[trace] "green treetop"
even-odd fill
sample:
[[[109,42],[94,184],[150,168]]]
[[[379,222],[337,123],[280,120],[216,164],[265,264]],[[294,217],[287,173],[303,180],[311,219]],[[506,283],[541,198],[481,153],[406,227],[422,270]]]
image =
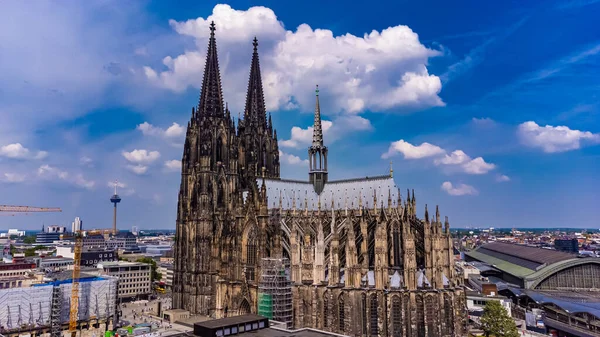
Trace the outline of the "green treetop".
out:
[[[499,301],[491,300],[493,301],[488,301],[484,309],[484,312],[481,318],[481,325],[487,336],[504,337],[518,337],[520,336],[514,320],[509,316],[507,310],[503,307]]]

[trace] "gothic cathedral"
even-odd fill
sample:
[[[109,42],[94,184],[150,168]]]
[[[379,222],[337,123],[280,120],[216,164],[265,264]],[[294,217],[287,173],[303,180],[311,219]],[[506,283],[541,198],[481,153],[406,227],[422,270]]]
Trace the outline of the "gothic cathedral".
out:
[[[199,104],[192,109],[184,146],[176,228],[175,267],[173,290],[173,307],[216,318],[258,312],[258,287],[262,258],[285,258],[292,287],[292,324],[294,328],[311,327],[352,336],[463,336],[466,328],[466,298],[454,269],[453,247],[447,217],[443,224],[437,207],[431,218],[425,204],[424,219],[417,218],[415,193],[408,192],[403,200],[393,178],[393,169],[389,175],[332,181],[328,180],[328,150],[324,143],[317,88],[312,145],[308,148],[309,168],[307,181],[281,179],[277,133],[266,111],[259,64],[258,45],[255,37],[244,115],[235,121],[223,99],[214,26],[212,22]]]

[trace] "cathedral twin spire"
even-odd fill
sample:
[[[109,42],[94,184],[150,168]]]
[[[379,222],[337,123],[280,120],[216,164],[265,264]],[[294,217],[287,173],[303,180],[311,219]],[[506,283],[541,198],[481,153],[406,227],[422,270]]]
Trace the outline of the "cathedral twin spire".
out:
[[[258,42],[256,36],[253,41],[253,53],[251,65],[245,109],[244,114],[244,119],[250,124],[252,124],[257,127],[263,127],[263,130],[267,128],[266,110],[263,91],[258,52]]]
[[[213,20],[210,25],[210,35],[208,48],[201,91],[198,104],[197,113],[200,118],[211,116],[220,117],[224,115],[223,104],[223,99],[221,81],[218,60],[217,49],[215,35],[215,25]]]

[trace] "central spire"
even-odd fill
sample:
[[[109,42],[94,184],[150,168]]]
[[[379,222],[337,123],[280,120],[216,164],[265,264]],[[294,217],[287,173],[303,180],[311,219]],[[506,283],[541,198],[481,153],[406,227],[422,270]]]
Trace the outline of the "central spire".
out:
[[[253,53],[250,72],[244,118],[248,123],[253,124],[257,127],[261,126],[266,129],[267,124],[265,103],[264,99],[258,53],[258,42],[256,36],[253,41]]]
[[[327,154],[328,150],[326,146],[324,146],[319,97],[319,89],[317,84],[315,92],[316,94],[316,101],[314,117],[313,136],[312,145],[308,148],[309,166],[309,180],[313,185],[315,191],[318,195],[323,191],[324,187],[328,180],[327,163]]]
[[[210,116],[215,116],[219,117],[224,116],[222,91],[219,68],[217,50],[215,35],[215,25],[213,20],[210,25],[210,35],[208,49],[206,57],[205,67],[202,85],[197,112],[199,117]]]
[[[319,94],[319,89],[317,84],[315,89],[316,97],[316,103],[314,117],[313,135],[312,146],[315,147],[323,147],[323,135],[321,119],[320,111]]]

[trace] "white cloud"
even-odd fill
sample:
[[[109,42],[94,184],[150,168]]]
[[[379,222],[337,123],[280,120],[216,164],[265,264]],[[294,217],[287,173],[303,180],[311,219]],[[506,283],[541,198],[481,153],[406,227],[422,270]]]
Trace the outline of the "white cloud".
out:
[[[79,187],[84,188],[89,190],[93,189],[95,185],[95,181],[85,179],[81,173],[73,175],[56,167],[45,164],[38,168],[37,173],[39,177],[50,180],[57,179]]]
[[[484,174],[496,168],[495,164],[487,163],[481,156],[473,159],[461,150],[454,150],[450,155],[446,154],[441,158],[435,159],[434,162],[437,165],[443,165],[454,166],[459,167],[461,171],[470,174]]]
[[[541,148],[544,152],[549,153],[564,152],[581,148],[583,142],[587,142],[592,144],[596,144],[600,143],[600,134],[587,131],[573,130],[566,126],[555,126],[547,125],[543,127],[532,121],[522,123],[518,126],[517,133],[522,143],[527,146],[534,148]]]
[[[147,122],[137,125],[136,129],[141,131],[145,135],[152,136],[156,136],[168,138],[175,138],[182,137],[185,133],[185,128],[177,123],[174,123],[166,129],[164,129],[155,126]]]
[[[283,140],[279,142],[279,146],[294,148],[299,148],[305,146],[307,146],[312,143],[312,140],[314,128],[310,126],[305,129],[297,126],[293,126],[291,130],[291,138],[288,140]],[[322,127],[324,138],[329,134],[329,131],[333,124],[331,121],[322,120]]]
[[[488,163],[481,157],[473,159],[461,150],[456,150],[448,154],[442,147],[425,142],[417,146],[409,143],[403,140],[398,141],[392,142],[387,152],[382,154],[380,158],[387,159],[399,153],[403,154],[405,159],[413,159],[434,158],[433,163],[437,166],[445,166],[451,170],[471,174],[485,174],[496,168],[496,164]]]
[[[450,195],[454,196],[473,195],[477,195],[478,191],[472,186],[465,184],[460,183],[455,186],[451,183],[451,182],[447,181],[441,185],[441,190],[442,190],[446,192]]]
[[[9,172],[3,174],[3,176],[4,176],[2,180],[3,181],[11,183],[17,183],[24,182],[26,178],[26,176],[25,174],[13,173],[7,173]]]
[[[164,165],[168,172],[169,171],[173,172],[177,172],[181,171],[181,161],[179,160],[168,160],[170,161],[165,161]]]
[[[308,159],[302,159],[298,156],[291,154],[283,153],[280,149],[279,153],[280,161],[283,163],[291,165],[308,165],[309,163]]]
[[[137,164],[148,164],[153,162],[160,157],[160,153],[157,151],[148,151],[143,149],[139,150],[140,149],[135,149],[130,152],[123,151],[122,154],[125,159],[132,163]]]
[[[496,122],[492,119],[487,117],[483,118],[479,118],[473,117],[472,119],[472,123],[477,126],[480,127],[492,127],[496,125]]]
[[[89,167],[93,167],[93,161],[90,157],[84,156],[82,156],[79,161],[81,165]]]
[[[496,181],[499,182],[508,182],[512,179],[506,175],[499,175],[496,177]]]
[[[366,110],[377,111],[400,107],[417,108],[445,105],[438,95],[441,90],[440,78],[428,73],[427,66],[429,58],[441,55],[439,51],[426,48],[419,40],[418,35],[407,26],[400,25],[388,28],[380,32],[374,30],[360,37],[349,34],[334,36],[332,31],[325,29],[314,29],[303,23],[294,31],[286,30],[271,9],[264,7],[252,7],[247,10],[234,10],[228,5],[215,5],[211,16],[179,22],[171,20],[170,24],[177,33],[195,38],[198,50],[190,50],[176,57],[167,56],[162,61],[167,70],[161,71],[145,67],[144,72],[148,80],[158,86],[180,92],[191,86],[200,88],[210,22],[215,21],[217,30],[216,34],[219,47],[224,94],[234,111],[241,110],[244,99],[247,84],[243,79],[248,77],[252,38],[257,35],[260,45],[261,66],[267,109],[272,110],[314,106],[314,87],[317,83],[331,99],[330,103],[336,111],[355,113]]]
[[[425,142],[420,145],[415,146],[403,140],[398,140],[400,141],[392,142],[387,152],[381,155],[382,159],[387,159],[393,156],[398,153],[402,153],[405,159],[418,159],[441,155],[440,154],[445,154],[445,150],[435,145]]]
[[[33,152],[19,143],[15,143],[6,145],[0,147],[0,155],[8,158],[21,159],[42,159],[46,157],[48,153],[45,151],[41,151]]]
[[[137,165],[126,165],[127,169],[134,173],[138,175],[142,175],[146,173],[148,169],[148,166],[147,166],[139,164]]]

